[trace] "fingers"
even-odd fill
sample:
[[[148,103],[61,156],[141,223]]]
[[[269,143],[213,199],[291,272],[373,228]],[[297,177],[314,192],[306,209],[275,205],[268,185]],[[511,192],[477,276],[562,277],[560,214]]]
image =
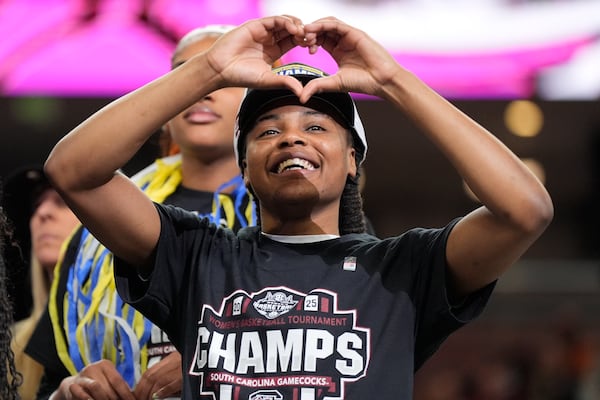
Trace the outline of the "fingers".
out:
[[[93,395],[82,387],[81,383],[73,382],[69,387],[67,392],[64,396],[65,399],[72,400],[86,400],[91,399]]]
[[[283,15],[265,19],[261,22],[269,37],[263,42],[268,45],[264,47],[265,54],[273,56],[265,61],[270,64],[292,49],[299,46],[304,47],[308,47],[315,44],[316,35],[311,35],[311,39],[307,38],[304,32],[304,26],[302,22],[299,18],[289,15]],[[269,47],[270,43],[273,47]]]
[[[304,39],[304,30],[302,22],[299,18],[288,15],[278,15],[269,17],[253,19],[225,34],[205,54],[205,59],[209,66],[215,73],[215,86],[220,87],[230,86],[243,87],[262,87],[266,85],[290,86],[284,81],[274,81],[266,77],[271,70],[273,64],[291,49],[299,45],[304,46],[308,44]]]
[[[74,400],[79,399],[84,400],[88,400],[92,399],[97,400],[101,400],[117,398],[113,391],[94,380],[85,377],[77,376],[69,388],[70,394],[69,398]]]
[[[293,35],[303,33],[303,27],[304,25],[300,18],[291,15],[285,14],[260,19],[261,22],[267,30],[284,30]]]
[[[55,392],[50,396],[50,399],[55,400],[74,400],[81,399],[85,400],[89,399],[91,395],[80,386],[76,381],[80,376],[71,376],[62,380],[59,386]]]
[[[385,95],[385,87],[397,77],[402,68],[394,58],[384,46],[371,38],[367,33],[343,22],[334,17],[326,17],[305,25],[304,30],[306,36],[317,35],[314,39],[315,45],[321,47],[331,55],[338,65],[338,71],[329,77],[318,79],[310,82],[302,93],[301,101],[305,101],[316,92],[323,91],[336,91],[357,92],[381,97]]]
[[[294,25],[293,29],[289,30],[290,26],[285,26],[287,35],[279,35],[279,39],[289,39],[287,40],[280,40],[279,44],[284,53],[297,46],[306,47],[313,49],[315,53],[317,48],[316,41],[317,35],[313,33],[307,35],[304,29],[304,24],[299,18],[288,15],[284,15],[283,18],[289,18]]]
[[[151,399],[156,400],[167,398],[176,397],[180,395],[182,390],[182,382],[170,382],[161,388],[153,392]]]
[[[338,76],[336,72],[336,74],[324,77],[322,77],[309,81],[306,86],[303,87],[300,93],[299,98],[300,102],[305,103],[316,93],[325,92],[343,92],[347,91],[339,82]]]
[[[57,397],[69,400],[112,400],[123,399],[134,400],[130,391],[128,389],[126,393],[121,393],[106,385],[106,383],[99,380],[91,379],[80,375],[67,378],[61,384],[58,390],[60,395]]]
[[[113,400],[117,399],[128,400],[136,400],[128,385],[118,372],[113,364],[105,359],[100,361],[86,366],[73,381],[69,389],[73,395],[82,396],[87,395],[87,397],[72,397],[75,399]]]
[[[176,396],[181,392],[183,379],[181,364],[181,355],[177,352],[173,352],[148,369],[142,376],[135,388],[133,393],[138,400],[143,399],[157,399]]]
[[[287,46],[288,43],[294,42],[299,44],[303,43],[304,31],[304,26],[302,22],[299,18],[289,15],[280,15],[276,16],[261,18],[249,21],[242,25],[251,31],[253,40],[259,43],[268,44],[277,44],[281,46]]]
[[[325,17],[327,18],[322,18],[304,26],[304,31],[307,38],[313,39],[318,46],[331,45],[338,42],[340,37],[348,33],[350,27],[335,17]]]
[[[349,28],[349,25],[348,25],[334,16],[328,16],[316,20],[308,24],[305,24],[304,29],[306,33],[320,33],[333,31],[338,30],[342,30],[345,28]]]

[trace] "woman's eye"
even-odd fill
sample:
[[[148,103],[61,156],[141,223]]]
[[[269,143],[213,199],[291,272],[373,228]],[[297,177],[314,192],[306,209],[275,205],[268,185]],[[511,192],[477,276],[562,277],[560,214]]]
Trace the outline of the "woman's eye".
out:
[[[317,125],[312,125],[307,128],[307,131],[322,131],[325,129],[321,126]]]
[[[258,136],[261,137],[273,135],[275,135],[279,133],[277,130],[273,129],[269,129],[264,131]]]

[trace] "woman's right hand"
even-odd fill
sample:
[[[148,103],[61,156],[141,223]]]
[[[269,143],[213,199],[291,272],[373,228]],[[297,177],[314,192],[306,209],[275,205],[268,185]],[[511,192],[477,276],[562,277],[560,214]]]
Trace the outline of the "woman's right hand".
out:
[[[107,360],[101,360],[85,367],[79,374],[63,379],[59,387],[51,396],[49,400],[136,400],[131,390],[128,385],[118,372],[113,363]]]

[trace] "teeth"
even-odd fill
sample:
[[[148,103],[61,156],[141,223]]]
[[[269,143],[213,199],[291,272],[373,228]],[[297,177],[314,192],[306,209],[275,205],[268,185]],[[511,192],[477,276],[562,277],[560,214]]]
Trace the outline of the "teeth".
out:
[[[294,170],[299,169],[314,170],[315,168],[313,164],[306,160],[298,158],[295,158],[286,160],[279,164],[277,171],[278,174],[286,170]]]

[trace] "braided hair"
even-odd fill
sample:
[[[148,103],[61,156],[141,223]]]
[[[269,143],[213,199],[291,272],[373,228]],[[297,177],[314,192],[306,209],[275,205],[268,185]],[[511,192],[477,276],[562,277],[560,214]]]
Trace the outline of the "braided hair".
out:
[[[341,235],[353,233],[363,233],[367,232],[366,219],[363,208],[362,198],[359,187],[360,175],[358,171],[354,178],[350,177],[347,178],[345,186],[343,190],[340,202],[339,223],[339,229]]]
[[[6,266],[4,262],[4,247],[6,243],[12,243],[12,229],[2,207],[0,207],[0,399],[7,400],[16,400],[20,399],[17,389],[22,384],[22,377],[15,367],[14,354],[10,346],[12,337],[11,328],[13,322],[12,313],[12,305],[7,293],[6,280]],[[0,185],[0,199],[2,193]]]

